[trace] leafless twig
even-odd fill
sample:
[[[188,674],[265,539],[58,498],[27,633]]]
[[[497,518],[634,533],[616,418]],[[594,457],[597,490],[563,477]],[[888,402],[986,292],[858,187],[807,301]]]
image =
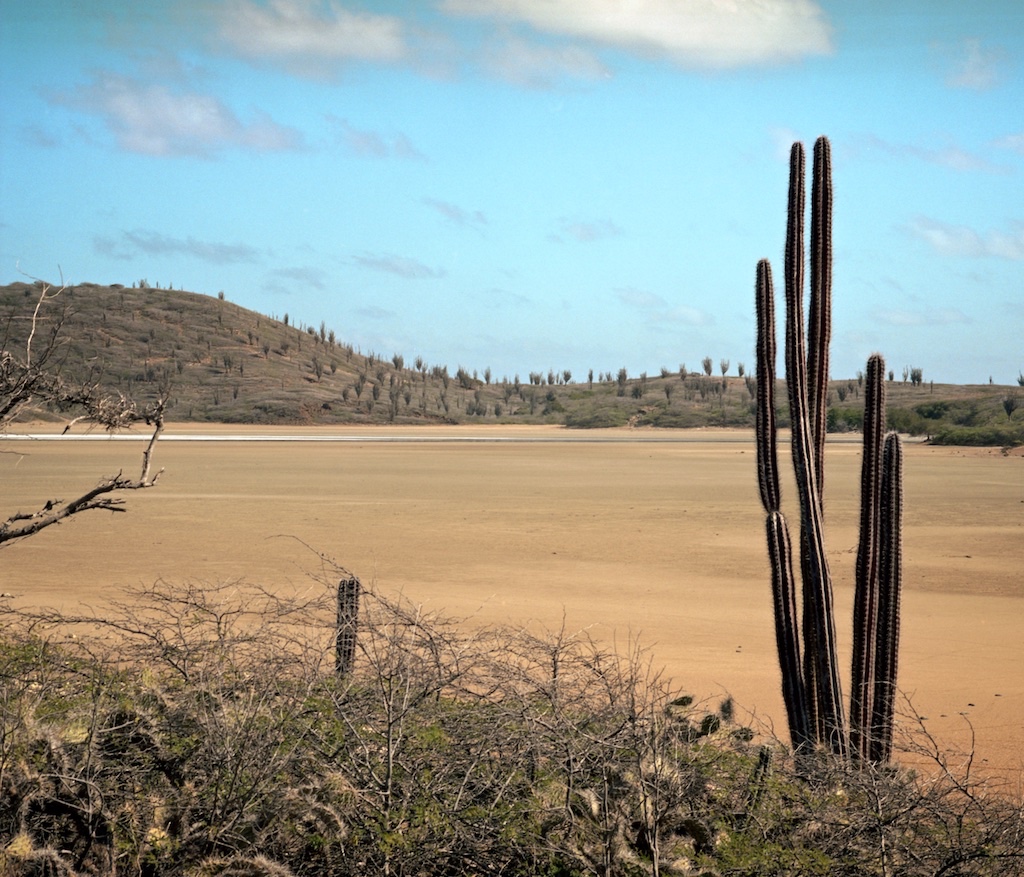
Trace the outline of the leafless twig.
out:
[[[124,477],[123,472],[103,479],[93,487],[70,500],[48,499],[37,511],[17,512],[0,523],[0,546],[27,537],[83,511],[99,509],[115,512],[124,511],[124,500],[112,496],[123,491],[149,488],[155,485],[162,471],[152,472],[152,459],[155,446],[163,430],[166,393],[154,403],[142,409],[132,400],[122,395],[104,395],[95,383],[73,388],[63,380],[56,360],[64,321],[63,313],[57,317],[42,347],[33,352],[43,306],[68,289],[62,278],[60,288],[34,279],[41,287],[32,314],[23,358],[6,348],[0,351],[0,430],[6,428],[20,413],[33,404],[47,405],[63,412],[80,411],[69,421],[63,432],[82,421],[101,426],[108,431],[124,428],[141,421],[153,429],[143,453],[139,478]]]

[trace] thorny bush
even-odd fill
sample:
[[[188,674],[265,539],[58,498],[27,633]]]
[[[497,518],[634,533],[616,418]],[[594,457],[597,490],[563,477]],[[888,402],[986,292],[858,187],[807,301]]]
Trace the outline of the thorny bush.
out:
[[[951,765],[925,733],[912,738],[935,770],[857,769],[815,753],[799,759],[734,722],[732,702],[704,710],[654,670],[647,654],[634,644],[618,655],[582,632],[474,627],[369,589],[362,594],[355,665],[344,675],[334,671],[335,594],[325,581],[286,594],[239,582],[210,586],[158,582],[86,616],[4,606],[0,662],[0,875],[435,875],[844,874],[912,875],[1021,874],[1024,843],[1020,805]]]

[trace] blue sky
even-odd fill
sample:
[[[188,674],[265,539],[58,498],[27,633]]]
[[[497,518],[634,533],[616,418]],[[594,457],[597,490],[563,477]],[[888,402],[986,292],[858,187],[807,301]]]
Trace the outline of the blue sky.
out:
[[[769,256],[780,278],[789,144],[827,134],[832,141],[835,189],[834,378],[852,377],[876,349],[898,373],[912,365],[937,382],[1015,384],[1024,360],[1024,9],[1019,0],[865,2],[786,0],[438,0],[357,3],[346,0],[33,0],[0,0],[0,283],[34,277],[130,284],[137,279],[217,295],[264,313],[331,328],[364,351],[508,375],[569,368],[574,373],[696,368],[705,356],[753,365],[753,284],[757,259]]]

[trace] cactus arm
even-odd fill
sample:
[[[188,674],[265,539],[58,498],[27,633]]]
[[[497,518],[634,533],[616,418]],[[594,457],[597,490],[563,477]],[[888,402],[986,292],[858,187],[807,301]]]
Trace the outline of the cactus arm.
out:
[[[870,758],[872,713],[875,684],[876,643],[878,619],[878,594],[881,487],[881,472],[885,423],[885,406],[884,359],[875,353],[869,358],[866,369],[861,480],[861,500],[858,548],[855,571],[855,581],[850,708],[850,728],[851,750],[863,760]]]
[[[804,154],[802,144],[794,143],[791,153],[789,203],[785,259],[786,333],[785,358],[791,421],[793,457],[801,512],[801,547],[804,593],[805,677],[812,714],[820,728],[819,738],[840,755],[845,755],[846,743],[841,688],[837,664],[832,587],[824,545],[822,513],[808,403],[807,360],[803,313],[803,264]]]
[[[796,589],[792,561],[792,549],[787,523],[782,513],[776,510],[769,513],[766,520],[766,531],[772,575],[772,586],[776,639],[782,678],[782,691],[786,709],[791,743],[796,751],[814,747],[814,736],[807,708],[805,686],[802,676],[800,648],[797,621]]]
[[[792,409],[797,406],[798,396],[802,391],[804,397],[803,407],[806,411],[806,356],[804,351],[803,312],[802,308],[804,277],[804,233],[803,224],[805,208],[805,160],[803,144],[796,141],[791,147],[784,268],[784,282],[786,309],[785,332],[785,365],[791,420],[795,415]],[[793,361],[793,354],[799,354],[799,361]]]
[[[776,353],[774,295],[771,266],[767,258],[758,261],[755,295],[757,321],[756,366],[757,397],[755,423],[758,481],[762,504],[766,512],[778,511],[781,502],[777,458],[775,401]]]
[[[829,349],[831,337],[832,235],[832,209],[833,197],[830,143],[826,137],[819,137],[815,143],[812,173],[810,270],[811,282],[808,327],[808,353],[807,370],[809,394],[809,409],[815,452],[815,467],[819,497],[823,500],[824,478],[824,454],[827,425],[827,395],[829,375]]]
[[[773,607],[777,648],[782,679],[782,688],[792,746],[798,750],[813,746],[801,662],[795,580],[793,572],[792,549],[787,523],[780,510],[780,491],[778,471],[774,390],[776,353],[774,295],[770,262],[764,258],[758,263],[755,293],[757,322],[756,365],[757,384],[756,439],[758,482],[762,503],[767,513],[766,532],[772,579]]]
[[[802,319],[799,297],[787,302],[787,321],[797,324],[788,331],[787,350],[787,375],[798,375],[797,380],[787,378],[790,385],[793,455],[801,512],[804,579],[805,647],[810,652],[815,676],[815,698],[824,739],[837,754],[845,754],[845,733],[841,689],[837,661],[831,577],[825,552],[821,503],[817,490],[812,441],[808,419],[806,385],[797,384],[804,372]]]
[[[802,344],[802,299],[804,260],[803,225],[805,203],[805,156],[803,144],[796,142],[791,146],[784,265],[786,316],[785,325],[786,379],[791,425],[795,423],[797,407],[796,397],[801,388],[805,389],[805,363],[801,362],[799,375],[792,371],[789,357],[791,349],[798,343],[793,334],[798,328]],[[804,591],[802,626],[803,640],[804,677],[808,712],[818,740],[824,739],[818,692],[818,666],[815,656],[819,649],[814,607],[807,599],[807,583],[811,578],[806,542],[807,532],[802,515],[800,565]],[[800,320],[795,323],[791,317],[793,310],[790,303],[793,297],[800,301],[796,314]]]
[[[891,432],[885,439],[882,462],[881,517],[879,562],[879,594],[875,689],[873,705],[871,758],[877,763],[887,763],[891,756],[900,627],[900,607],[902,580],[902,449],[897,435]]]

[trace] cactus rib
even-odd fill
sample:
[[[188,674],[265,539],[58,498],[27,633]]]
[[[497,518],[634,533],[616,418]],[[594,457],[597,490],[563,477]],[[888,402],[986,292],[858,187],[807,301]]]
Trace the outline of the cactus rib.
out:
[[[871,734],[870,727],[873,711],[878,607],[881,486],[881,469],[885,423],[884,359],[876,353],[869,358],[866,369],[861,478],[861,501],[858,550],[856,557],[850,709],[850,729],[851,749],[862,759],[870,758]]]
[[[902,579],[902,449],[897,435],[891,432],[886,438],[883,451],[880,520],[878,627],[876,641],[876,660],[875,689],[873,702],[871,759],[883,764],[890,759],[892,744],[895,694],[900,626],[900,606]]]
[[[811,285],[808,325],[808,348],[807,375],[809,395],[809,411],[815,451],[815,468],[819,498],[823,502],[824,480],[824,454],[827,425],[827,394],[829,375],[829,350],[831,331],[832,232],[832,204],[831,149],[827,138],[819,137],[815,143],[812,170],[810,271]]]
[[[796,750],[813,747],[815,741],[807,708],[805,687],[802,675],[797,616],[796,590],[792,560],[792,548],[787,524],[784,515],[776,510],[769,513],[766,520],[766,531],[772,574],[772,587],[777,649],[779,654],[783,694],[791,742]]]
[[[776,352],[774,294],[770,262],[766,258],[758,262],[755,295],[757,322],[757,347],[756,380],[757,400],[755,424],[759,489],[763,506],[766,512],[778,511],[781,501],[777,460],[775,400],[775,370]]]

